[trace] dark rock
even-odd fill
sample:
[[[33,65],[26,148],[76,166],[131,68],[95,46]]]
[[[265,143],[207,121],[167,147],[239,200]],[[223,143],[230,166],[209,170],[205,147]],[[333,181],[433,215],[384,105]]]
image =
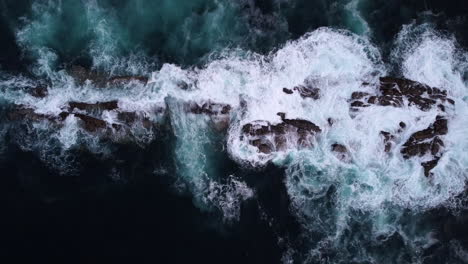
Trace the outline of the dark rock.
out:
[[[88,112],[100,112],[105,110],[109,111],[118,109],[118,101],[114,100],[113,101],[103,102],[92,103],[74,102],[69,102],[69,111],[74,111],[72,110],[76,109]]]
[[[33,109],[22,105],[18,105],[8,112],[7,115],[8,120],[13,121],[20,121],[27,120],[36,121],[40,121],[49,118],[45,115],[36,113]]]
[[[200,104],[193,102],[188,103],[187,110],[189,112],[196,114],[217,115],[225,115],[229,114],[231,110],[232,110],[230,105],[226,104],[215,103],[208,101],[200,105]]]
[[[424,173],[426,177],[429,177],[431,174],[431,170],[436,167],[440,159],[441,158],[437,158],[430,161],[421,163],[421,164],[424,169]]]
[[[39,84],[39,85],[29,91],[29,94],[33,96],[33,97],[42,98],[46,97],[48,94],[48,88],[46,84]]]
[[[299,129],[302,129],[307,131],[316,133],[321,132],[321,130],[318,126],[311,122],[306,120],[296,119],[283,119],[283,122],[286,124],[290,125]]]
[[[446,135],[448,132],[448,120],[440,116],[438,116],[437,115],[436,120],[433,125],[434,133],[437,135]]]
[[[423,130],[413,133],[408,140],[404,143],[402,148],[400,152],[406,160],[407,159],[417,156],[421,157],[427,154],[434,156],[433,160],[426,162],[420,163],[424,168],[425,173],[426,177],[430,175],[430,170],[434,168],[437,164],[442,154],[441,152],[444,146],[444,141],[439,137],[448,133],[448,120],[441,116],[437,116],[436,121],[427,128]]]
[[[284,112],[278,112],[277,115],[281,117],[279,118],[283,119],[281,120],[285,119],[286,115]]]
[[[383,106],[402,107],[406,100],[411,107],[413,105],[424,111],[428,111],[432,108],[436,106],[444,113],[446,108],[444,105],[445,101],[451,104],[455,102],[451,99],[447,97],[447,92],[437,88],[432,88],[428,86],[411,80],[388,77],[382,77],[379,84],[375,95],[370,95],[369,93],[357,91],[352,93],[351,98],[351,107],[355,109],[361,107],[367,107],[369,103]]]
[[[59,115],[59,119],[60,121],[64,121],[69,115],[69,113],[67,112],[61,112]]]
[[[335,143],[331,145],[331,149],[336,157],[342,161],[345,162],[351,162],[351,159],[350,154],[348,150],[344,145],[336,143]]]
[[[348,151],[346,147],[343,145],[337,143],[333,143],[331,147],[332,147],[332,151],[342,153],[346,153]]]
[[[380,133],[384,138],[385,149],[384,147],[385,152],[390,152],[392,145],[393,145],[391,141],[394,140],[395,136],[390,133],[385,131],[381,131]]]
[[[82,127],[86,130],[90,132],[96,132],[99,130],[101,130],[107,128],[107,122],[106,122],[103,120],[99,119],[89,116],[82,114],[73,114],[82,121]]]
[[[182,89],[183,90],[189,90],[191,88],[190,85],[183,81],[178,81],[176,84],[178,88]]]
[[[70,74],[69,75],[73,77],[77,83],[81,85],[85,83],[86,81],[90,81],[92,83],[97,86],[105,86],[107,82],[107,76],[101,73],[95,72],[96,71],[91,71],[81,66],[73,65],[66,71]]]
[[[320,97],[320,89],[313,87],[306,86],[302,85],[300,85],[295,87],[292,89],[298,91],[302,98],[311,98],[315,100],[319,99]]]
[[[368,107],[369,105],[364,103],[360,101],[355,101],[351,103],[351,106],[354,107]]]
[[[249,144],[250,144],[260,149],[258,150],[263,153],[271,153],[271,152],[285,149],[287,141],[286,139],[287,135],[295,134],[296,136],[291,138],[297,138],[297,142],[290,142],[295,144],[299,147],[308,147],[312,145],[311,141],[315,135],[321,131],[321,129],[310,121],[297,119],[286,119],[284,113],[277,113],[282,119],[282,123],[273,125],[266,121],[255,121],[244,125],[241,130],[241,141],[245,138],[249,139]]]
[[[34,109],[21,105],[17,105],[19,106],[15,106],[12,110],[8,112],[7,117],[10,121],[34,121],[32,122],[48,121],[57,124],[64,121],[68,116],[70,114],[67,112],[62,112],[57,116],[45,114],[36,113]]]
[[[266,135],[271,131],[270,124],[264,125],[253,123],[255,124],[249,123],[242,127],[242,131],[244,135],[245,134],[252,136],[262,136]]]
[[[270,143],[270,142],[264,139],[256,139],[250,142],[253,146],[257,147],[260,152],[265,154],[269,154],[273,151],[273,147]]]
[[[370,96],[367,102],[370,104],[375,104],[379,101],[378,100],[377,96]]]
[[[361,99],[370,95],[369,93],[363,92],[353,92],[351,96],[351,99],[356,100]]]
[[[232,109],[230,105],[226,105],[222,106],[221,114],[229,114],[229,113],[231,110]]]
[[[287,94],[293,94],[293,91],[289,89],[285,88],[283,88],[283,92]]]
[[[117,115],[117,119],[122,122],[128,124],[132,124],[136,122],[138,117],[136,113],[134,112],[119,112]]]
[[[404,122],[400,122],[399,125],[402,129],[406,128],[406,124]]]

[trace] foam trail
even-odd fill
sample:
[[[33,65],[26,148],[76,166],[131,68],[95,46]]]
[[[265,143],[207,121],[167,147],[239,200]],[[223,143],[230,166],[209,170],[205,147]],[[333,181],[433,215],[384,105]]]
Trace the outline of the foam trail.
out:
[[[213,133],[212,129],[208,126],[208,119],[206,116],[187,113],[183,103],[172,97],[168,97],[166,100],[170,115],[172,130],[175,135],[177,141],[174,150],[176,167],[178,175],[179,188],[187,189],[193,194],[194,203],[201,209],[209,210],[215,207],[221,211],[225,220],[230,221],[238,219],[240,211],[240,203],[243,201],[253,197],[253,191],[243,182],[231,175],[227,177],[227,180],[223,179],[223,171],[216,167],[218,156],[221,155],[215,146],[219,141]]]
[[[372,33],[370,28],[366,20],[363,18],[358,9],[359,8],[360,0],[353,0],[346,4],[345,7],[350,13],[348,20],[349,28],[354,32],[357,34],[362,35],[369,35]]]

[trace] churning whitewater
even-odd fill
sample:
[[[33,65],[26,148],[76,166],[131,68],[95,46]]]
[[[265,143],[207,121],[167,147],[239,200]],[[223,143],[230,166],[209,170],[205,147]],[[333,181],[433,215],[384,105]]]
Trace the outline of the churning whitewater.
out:
[[[189,195],[197,210],[220,216],[216,225],[233,226],[242,221],[247,204],[254,204],[264,222],[269,222],[281,250],[281,263],[434,263],[468,263],[468,248],[447,231],[442,235],[438,233],[439,224],[434,224],[435,210],[447,210],[449,215],[463,214],[468,167],[468,91],[466,85],[468,70],[468,55],[455,35],[440,31],[430,22],[413,21],[402,25],[387,46],[381,48],[375,21],[367,22],[362,1],[341,1],[326,14],[343,14],[342,22],[313,28],[296,38],[287,30],[294,22],[287,14],[299,8],[286,1],[271,1],[285,7],[268,15],[255,8],[254,1],[199,1],[187,2],[178,13],[168,0],[158,7],[144,1],[115,7],[105,1],[62,2],[58,4],[33,2],[29,15],[10,23],[19,49],[31,62],[23,72],[4,70],[0,72],[0,102],[1,106],[0,149],[3,161],[12,146],[35,156],[50,170],[64,177],[80,177],[80,167],[86,166],[79,152],[111,164],[108,174],[114,181],[122,180],[127,170],[120,168],[114,152],[121,146],[134,145],[142,149],[167,149],[152,176],[170,178],[168,187],[180,196]],[[301,231],[279,231],[274,228],[283,222],[268,210],[252,176],[272,174],[271,168],[281,174],[281,183],[287,196],[287,209]],[[63,16],[69,16],[69,28],[61,24]],[[130,25],[124,23],[121,16],[126,14]]]

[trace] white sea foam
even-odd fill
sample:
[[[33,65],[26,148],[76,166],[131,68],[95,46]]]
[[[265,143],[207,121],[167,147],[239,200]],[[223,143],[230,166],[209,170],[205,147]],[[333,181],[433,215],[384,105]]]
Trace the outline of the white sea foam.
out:
[[[239,219],[240,215],[240,207],[242,202],[253,197],[255,192],[250,188],[243,182],[235,178],[231,174],[228,178],[227,183],[223,184],[213,181],[210,182],[208,189],[208,194],[206,199],[221,210],[226,221],[234,221]]]

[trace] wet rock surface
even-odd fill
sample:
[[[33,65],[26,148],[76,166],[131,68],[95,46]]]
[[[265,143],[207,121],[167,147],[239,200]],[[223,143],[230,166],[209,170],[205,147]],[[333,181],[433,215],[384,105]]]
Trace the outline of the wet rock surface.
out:
[[[350,107],[353,112],[371,105],[390,106],[394,107],[413,106],[423,111],[428,111],[435,108],[440,114],[433,123],[426,129],[413,133],[407,141],[401,147],[400,152],[405,159],[409,159],[413,157],[419,157],[429,161],[420,162],[426,176],[431,176],[431,170],[437,166],[438,162],[443,154],[442,151],[444,144],[442,136],[448,134],[448,122],[446,110],[454,105],[454,100],[448,97],[447,91],[425,85],[411,80],[389,77],[382,77],[376,86],[375,92],[363,91],[357,91],[352,93],[350,100]],[[398,130],[393,132],[381,131],[380,134],[383,139],[384,148],[385,152],[390,152],[396,144],[397,138],[401,138],[400,133],[407,128],[405,122],[400,122]],[[369,86],[369,83],[364,83],[363,86]]]
[[[70,111],[74,111],[75,109],[90,112],[95,112],[107,110],[108,111],[114,110],[118,109],[118,101],[116,100],[111,100],[113,101],[103,102],[91,103],[77,102],[73,101],[68,103],[69,107],[68,110]]]
[[[113,123],[111,124],[99,117],[99,111],[111,109],[111,110],[115,110],[118,108],[110,107],[117,102],[114,102],[108,102],[92,104],[88,103],[81,103],[71,102],[67,108],[58,115],[37,113],[33,108],[22,105],[16,105],[8,112],[7,117],[10,121],[36,122],[47,121],[55,125],[60,127],[64,125],[63,122],[70,116],[74,116],[79,120],[79,124],[85,131],[94,133],[97,132],[101,132],[110,133],[109,129],[121,130],[122,126],[130,126],[138,122],[142,122],[143,126],[148,129],[151,128],[151,123],[148,124],[149,120],[141,117],[138,113],[131,113],[129,117],[123,118],[128,113],[120,112],[117,115],[122,123]]]
[[[145,129],[149,130],[153,128],[155,124],[144,112],[134,111],[126,111],[119,108],[118,100],[113,100],[109,101],[92,103],[72,101],[67,103],[62,112],[57,115],[36,113],[35,108],[22,105],[16,105],[8,112],[7,117],[10,121],[27,121],[31,122],[50,121],[57,125],[62,126],[66,118],[71,115],[79,119],[79,125],[86,131],[94,133],[98,132],[109,133],[113,133],[113,131],[122,132],[129,132],[129,128],[135,126],[140,126]],[[214,127],[218,130],[225,130],[229,125],[229,115],[231,111],[231,106],[226,104],[221,104],[208,101],[200,104],[192,102],[184,103],[184,108],[187,113],[206,115],[210,117]],[[108,111],[115,114],[116,118],[112,124],[102,118],[103,111]],[[163,115],[166,111],[166,107],[155,107],[153,110],[155,114]]]
[[[448,120],[441,116],[437,116],[436,121],[427,128],[423,130],[417,132],[411,135],[409,139],[404,143],[400,152],[406,160],[407,159],[417,156],[420,157],[427,155],[431,157],[431,161],[423,162],[420,164],[423,166],[425,175],[430,177],[430,171],[437,165],[439,160],[443,155],[442,150],[443,152],[444,143],[441,136],[448,134]]]
[[[376,92],[374,93],[359,91],[352,93],[350,103],[351,101],[351,109],[357,111],[359,108],[366,107],[373,105],[401,107],[405,105],[417,107],[423,111],[427,111],[434,107],[438,107],[441,111],[445,111],[446,106],[455,104],[452,99],[447,97],[447,91],[436,88],[433,88],[428,86],[411,80],[388,77],[382,77],[376,88]]]
[[[231,110],[231,106],[227,104],[222,104],[209,101],[203,103],[191,102],[187,103],[187,107],[186,111],[189,112],[196,114],[218,115],[225,115],[229,114]]]
[[[339,159],[344,162],[350,162],[351,160],[351,155],[346,146],[343,145],[338,143],[335,143],[331,145],[331,149],[335,156]]]
[[[304,84],[293,87],[292,89],[284,88],[282,90],[284,93],[290,95],[296,92],[303,98],[310,98],[314,100],[318,100],[320,97],[320,89],[316,87],[315,86],[312,82],[305,80]]]
[[[36,114],[35,110],[26,106],[21,105],[17,105],[12,108],[7,114],[7,119],[10,121],[19,121],[23,120],[36,121],[40,121],[46,119],[50,119],[50,117],[46,115],[37,113]]]
[[[105,129],[109,126],[108,125],[106,121],[96,118],[87,115],[81,114],[74,114],[75,117],[79,118],[82,124],[82,127],[86,130],[90,132],[97,132],[98,130]]]
[[[259,152],[266,154],[268,154],[274,151],[278,151],[285,150],[288,143],[298,146],[299,148],[304,147],[309,147],[313,145],[313,140],[315,135],[321,132],[321,128],[308,120],[296,119],[286,119],[284,113],[278,113],[282,118],[282,122],[278,124],[272,124],[267,121],[255,121],[244,125],[241,130],[242,132],[241,138],[247,138],[249,144],[258,148]]]
[[[38,98],[45,98],[48,94],[48,88],[47,84],[43,83],[39,83],[37,86],[27,92],[32,96]]]
[[[294,90],[298,92],[302,98],[310,98],[316,100],[320,98],[320,89],[318,88],[312,87],[310,86],[301,85],[294,87]]]

